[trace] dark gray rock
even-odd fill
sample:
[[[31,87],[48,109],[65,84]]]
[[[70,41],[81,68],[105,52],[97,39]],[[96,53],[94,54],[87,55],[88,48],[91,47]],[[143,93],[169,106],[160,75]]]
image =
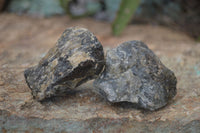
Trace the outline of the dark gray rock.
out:
[[[93,34],[86,29],[82,28],[74,27],[68,29],[64,31],[62,35],[56,44],[46,55],[39,63],[37,66],[25,70],[24,74],[26,81],[28,85],[32,91],[32,95],[39,101],[49,97],[62,94],[70,89],[72,89],[87,81],[96,77],[102,70],[104,66],[104,55],[103,48],[101,44]]]
[[[97,89],[99,93],[105,97],[109,101],[114,103],[117,102],[129,102],[134,103],[140,107],[151,110],[155,110],[160,108],[166,105],[170,99],[172,99],[176,94],[176,85],[177,81],[175,76],[173,72],[164,66],[156,55],[143,43],[139,41],[130,41],[122,44],[118,47],[107,52],[106,61],[106,68],[102,74],[94,83],[95,88]]]

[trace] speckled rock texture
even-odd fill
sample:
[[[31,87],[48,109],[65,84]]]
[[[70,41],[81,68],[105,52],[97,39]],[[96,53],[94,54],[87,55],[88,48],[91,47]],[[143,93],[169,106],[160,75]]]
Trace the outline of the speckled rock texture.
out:
[[[0,133],[91,133],[180,133],[199,133],[200,129],[200,51],[200,43],[196,42],[182,33],[161,26],[143,25],[131,25],[124,31],[122,36],[114,38],[111,34],[110,24],[91,20],[87,18],[76,20],[70,19],[66,16],[40,19],[4,13],[0,15],[0,107]],[[90,29],[104,45],[104,49],[110,49],[123,40],[144,40],[148,45],[156,54],[165,65],[175,72],[177,79],[177,95],[172,99],[168,105],[163,108],[156,111],[141,110],[123,103],[111,104],[98,94],[93,91],[95,90],[92,80],[74,89],[75,93],[68,93],[64,96],[55,97],[39,102],[33,99],[30,88],[26,84],[24,76],[24,70],[38,63],[50,47],[54,46],[53,42],[59,37],[64,28],[73,26],[80,25]]]
[[[172,99],[176,94],[176,85],[177,81],[175,76],[173,72],[164,66],[159,59],[143,42],[137,41],[130,41],[122,44],[116,48],[108,51],[106,58],[106,68],[102,74],[94,83],[95,88],[97,88],[98,92],[105,97],[108,101],[113,102],[129,102],[134,103],[138,106],[145,109],[151,110],[155,110],[160,108],[166,105],[170,99]]]
[[[74,88],[89,80],[94,78],[98,76],[98,75],[102,70],[104,66],[104,55],[103,48],[101,44],[93,34],[86,29],[77,27],[71,27],[73,28],[66,29],[54,47],[49,50],[45,57],[43,57],[39,64],[34,67],[29,68],[25,70],[24,75],[27,83],[29,87],[32,91],[34,98],[40,101],[44,99],[49,97],[63,94],[69,90]]]

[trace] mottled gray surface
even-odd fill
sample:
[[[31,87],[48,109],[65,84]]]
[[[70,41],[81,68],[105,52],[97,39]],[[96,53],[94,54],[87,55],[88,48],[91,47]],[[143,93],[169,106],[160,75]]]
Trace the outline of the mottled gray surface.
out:
[[[73,27],[64,31],[62,35],[53,48],[49,50],[45,57],[41,60],[37,66],[27,69],[24,73],[27,83],[29,87],[32,91],[33,96],[38,100],[42,100],[49,97],[62,94],[69,90],[74,88],[87,81],[97,76],[102,70],[104,66],[104,58],[103,47],[94,35],[86,29],[77,27]]]
[[[0,110],[0,132],[5,133],[7,132],[10,133],[16,132],[23,133],[29,132],[34,133],[49,133],[53,132],[58,133],[93,133],[137,133],[145,132],[152,133],[172,133],[170,132],[179,133],[199,133],[200,129],[200,120],[195,120],[191,121],[186,124],[181,123],[173,121],[164,121],[166,122],[160,121],[151,122],[143,121],[137,121],[126,118],[117,119],[101,118],[93,118],[85,120],[81,120],[77,121],[71,120],[55,119],[47,120],[39,118],[29,118],[21,117],[14,115],[10,114],[9,112]]]
[[[111,102],[128,102],[135,103],[140,107],[151,110],[155,110],[160,108],[166,105],[170,99],[172,99],[176,94],[176,85],[177,81],[174,73],[164,66],[156,55],[143,43],[139,41],[130,41],[122,44],[118,47],[107,52],[106,61],[106,68],[102,74],[94,83],[94,85],[98,92]]]

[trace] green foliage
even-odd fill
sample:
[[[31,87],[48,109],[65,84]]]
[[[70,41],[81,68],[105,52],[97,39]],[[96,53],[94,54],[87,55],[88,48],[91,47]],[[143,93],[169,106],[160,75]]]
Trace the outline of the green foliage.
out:
[[[197,41],[199,41],[200,43],[200,34],[197,39]]]
[[[59,0],[61,6],[67,13],[68,11],[68,4],[70,0]]]
[[[136,10],[140,2],[140,0],[122,0],[121,3],[120,8],[118,12],[115,20],[112,26],[112,30],[114,35],[120,35],[120,34],[126,26],[131,19],[132,16]]]

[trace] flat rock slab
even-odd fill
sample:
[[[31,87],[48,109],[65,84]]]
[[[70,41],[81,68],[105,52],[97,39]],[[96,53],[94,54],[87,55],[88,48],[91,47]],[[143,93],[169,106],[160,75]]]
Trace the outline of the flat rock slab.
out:
[[[200,64],[200,44],[193,45],[194,42],[186,37],[182,34],[160,27],[150,26],[130,26],[124,33],[121,38],[111,37],[109,30],[110,24],[100,23],[85,19],[79,21],[75,20],[69,20],[66,16],[47,19],[34,19],[26,17],[20,17],[6,14],[0,16],[1,23],[0,28],[0,109],[0,132],[63,132],[113,132],[195,132],[199,131],[200,117],[200,76],[199,72]],[[46,101],[38,102],[32,98],[31,92],[26,83],[23,74],[24,70],[38,63],[47,51],[47,49],[51,48],[60,35],[69,23],[69,27],[77,25],[80,23],[101,38],[100,41],[104,44],[114,43],[127,40],[143,40],[159,57],[163,63],[174,72],[177,78],[177,94],[174,99],[165,107],[157,111],[152,112],[136,109],[131,105],[125,104],[110,104],[93,92],[92,81],[77,88],[76,91],[69,93],[62,97],[55,97]],[[143,38],[147,38],[151,42],[146,42]],[[92,23],[94,29],[89,29]]]

